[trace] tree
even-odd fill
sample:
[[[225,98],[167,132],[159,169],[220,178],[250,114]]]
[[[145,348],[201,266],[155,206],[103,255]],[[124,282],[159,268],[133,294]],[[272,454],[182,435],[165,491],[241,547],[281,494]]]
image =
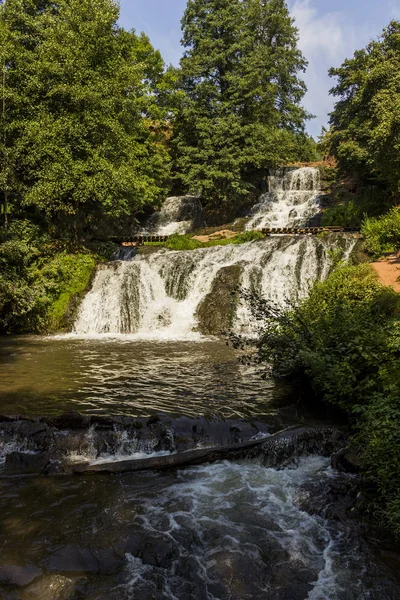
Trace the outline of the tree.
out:
[[[9,191],[17,205],[52,224],[58,230],[74,228],[77,237],[83,230],[92,231],[107,218],[120,219],[135,215],[143,204],[158,202],[169,174],[169,160],[160,125],[164,114],[157,105],[157,90],[163,78],[164,65],[160,54],[153,50],[147,37],[122,30],[117,24],[119,13],[118,4],[112,0],[58,0],[54,2],[43,0],[7,0],[2,15],[14,44],[14,53],[7,63],[12,76],[6,85],[12,92],[14,99],[9,112],[13,134],[13,150],[15,154],[15,186]]]
[[[330,70],[330,75],[337,78],[337,85],[330,91],[338,100],[331,115],[331,146],[341,168],[345,173],[356,173],[364,177],[384,181],[393,192],[400,190],[400,72],[399,68],[400,54],[400,22],[392,21],[377,41],[372,41],[365,49],[357,51],[351,59],[347,59],[339,68]]]
[[[182,42],[186,50],[181,63],[181,88],[185,95],[175,125],[174,141],[176,176],[186,188],[193,192],[200,192],[212,204],[230,204],[238,198],[245,198],[260,175],[267,168],[298,159],[298,146],[304,143],[304,123],[307,116],[300,103],[305,92],[305,86],[298,76],[299,71],[304,70],[306,63],[297,47],[297,33],[284,0],[189,0],[182,22],[183,34]]]

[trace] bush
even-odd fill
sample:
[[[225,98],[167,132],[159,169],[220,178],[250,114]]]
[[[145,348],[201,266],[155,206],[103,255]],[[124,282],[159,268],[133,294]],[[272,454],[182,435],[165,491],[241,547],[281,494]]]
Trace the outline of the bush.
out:
[[[394,206],[388,213],[378,218],[368,218],[364,220],[361,231],[365,238],[366,250],[373,256],[378,257],[387,252],[400,251],[400,209]]]
[[[400,538],[400,504],[396,495],[400,486],[400,376],[400,295],[380,284],[370,266],[365,264],[357,266],[341,266],[322,283],[318,283],[311,291],[309,298],[285,311],[274,306],[253,293],[247,293],[253,315],[259,325],[259,335],[254,342],[231,334],[231,341],[237,347],[250,349],[249,358],[264,366],[265,370],[280,378],[304,377],[311,385],[316,400],[338,406],[348,414],[355,423],[355,436],[365,462],[366,474],[376,486],[379,494],[380,515],[391,524]]]
[[[4,241],[0,245],[0,333],[31,333],[55,331],[63,327],[65,315],[73,298],[83,292],[88,286],[96,264],[101,259],[98,255],[83,248],[78,250],[63,249],[60,242],[50,242],[47,237],[41,236],[39,231],[27,221],[13,222],[9,230],[0,230],[0,238]]]

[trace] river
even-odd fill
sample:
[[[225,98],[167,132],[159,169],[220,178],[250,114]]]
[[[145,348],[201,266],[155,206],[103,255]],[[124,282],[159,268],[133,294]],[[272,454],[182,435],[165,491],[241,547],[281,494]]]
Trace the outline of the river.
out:
[[[400,584],[373,544],[368,543],[351,517],[355,476],[333,471],[328,457],[316,454],[294,457],[275,469],[258,460],[228,460],[180,469],[77,477],[72,475],[0,477],[0,599],[9,600],[307,600],[398,599]],[[148,256],[125,256],[99,269],[92,288],[84,300],[71,333],[63,336],[6,338],[0,341],[0,409],[7,431],[7,415],[55,417],[69,411],[117,421],[111,435],[122,436],[121,448],[126,458],[154,452],[154,445],[140,446],[117,426],[119,415],[135,418],[143,429],[161,418],[178,447],[180,431],[203,432],[209,443],[225,443],[233,437],[253,440],[295,423],[309,422],[310,416],[300,405],[298,390],[261,377],[255,368],[242,365],[220,334],[224,328],[254,334],[248,306],[230,302],[235,285],[253,287],[278,304],[306,296],[310,285],[325,278],[334,264],[333,253],[348,261],[356,241],[350,237],[325,239],[284,237],[246,244],[185,252],[158,251]],[[263,196],[250,217],[255,224],[299,225],[319,211],[319,182],[317,169],[287,169],[271,175],[269,195]],[[100,460],[93,439],[106,438],[97,421],[84,435],[87,461]],[[7,438],[0,432],[0,463],[17,450],[33,453],[16,438]],[[186,206],[184,220],[168,223],[164,214],[159,225],[171,232],[190,225]],[[168,214],[179,215],[175,200]],[[69,433],[60,428],[58,440]]]

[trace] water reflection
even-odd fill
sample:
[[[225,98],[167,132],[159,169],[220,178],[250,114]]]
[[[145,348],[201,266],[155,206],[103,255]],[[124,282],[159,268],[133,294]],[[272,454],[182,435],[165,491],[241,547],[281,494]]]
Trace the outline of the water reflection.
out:
[[[241,418],[258,417],[272,411],[271,403],[287,393],[269,381],[263,381],[255,371],[239,364],[235,353],[221,341],[159,343],[125,339],[103,339],[45,338],[26,337],[1,339],[0,344],[0,413],[37,415],[57,413],[73,409],[86,413],[126,414],[140,416],[163,413],[175,416],[182,415],[197,417],[201,415],[219,418]]]

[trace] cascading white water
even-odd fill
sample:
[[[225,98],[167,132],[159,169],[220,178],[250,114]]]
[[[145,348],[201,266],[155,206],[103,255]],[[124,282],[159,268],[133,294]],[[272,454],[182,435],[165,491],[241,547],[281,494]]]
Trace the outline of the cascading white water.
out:
[[[203,208],[200,199],[194,196],[180,196],[178,197],[171,197],[166,199],[160,211],[153,214],[146,225],[145,230],[155,235],[162,235],[185,234],[191,231],[195,228],[204,225],[204,219]]]
[[[174,252],[163,250],[149,256],[129,257],[99,269],[92,289],[83,302],[74,330],[76,334],[85,335],[112,334],[134,334],[141,338],[170,339],[184,339],[199,337],[198,313],[202,303],[213,290],[213,285],[222,269],[239,266],[241,287],[257,289],[265,297],[280,305],[305,297],[313,283],[326,277],[332,266],[330,250],[339,247],[349,255],[356,242],[351,238],[342,238],[341,242],[307,236],[294,238],[285,236],[239,245],[218,246],[186,252]],[[319,170],[314,168],[277,170],[270,178],[270,191],[254,209],[253,217],[246,228],[300,225],[318,211]],[[159,215],[158,233],[171,226],[175,227],[178,214],[182,216],[182,198],[170,198]],[[251,316],[247,306],[242,303],[237,306],[232,329],[245,333],[250,333]],[[192,213],[199,200],[187,196]],[[225,310],[229,311],[229,294],[231,290],[226,289]]]
[[[260,202],[253,208],[251,220],[246,225],[247,230],[266,228],[293,227],[304,226],[308,220],[319,212],[320,178],[319,168],[305,167],[297,169],[285,168],[273,172],[268,179],[269,191],[260,198]]]
[[[241,266],[241,284],[245,287],[253,286],[261,291],[264,296],[282,305],[289,299],[296,299],[306,296],[312,283],[326,277],[332,264],[329,252],[336,244],[313,237],[294,238],[287,236],[270,238],[263,241],[237,245],[220,246],[184,252],[160,251],[147,257],[139,256],[130,261],[117,262],[99,269],[92,289],[83,302],[74,331],[81,335],[112,334],[134,334],[142,338],[164,338],[181,339],[197,337],[197,311],[200,304],[212,290],[213,282],[221,269],[235,265]],[[239,305],[233,327],[244,332],[248,331],[250,321],[247,306]],[[347,238],[344,243],[344,250],[350,251],[356,241]],[[229,301],[229,290],[226,291],[227,305]]]

